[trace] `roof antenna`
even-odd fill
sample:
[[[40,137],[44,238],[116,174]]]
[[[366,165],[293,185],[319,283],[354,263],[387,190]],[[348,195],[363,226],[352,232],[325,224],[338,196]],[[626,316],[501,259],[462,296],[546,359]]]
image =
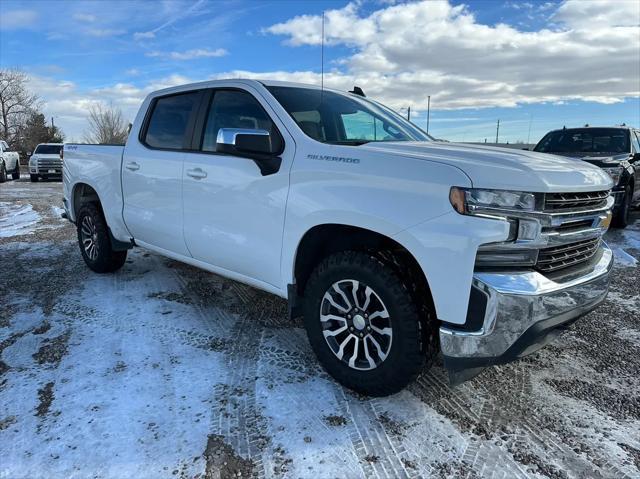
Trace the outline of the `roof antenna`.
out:
[[[323,83],[324,73],[324,40],[325,32],[324,34],[325,26],[325,13],[323,9],[322,16],[321,39],[321,101],[322,99],[323,89],[324,81]]]

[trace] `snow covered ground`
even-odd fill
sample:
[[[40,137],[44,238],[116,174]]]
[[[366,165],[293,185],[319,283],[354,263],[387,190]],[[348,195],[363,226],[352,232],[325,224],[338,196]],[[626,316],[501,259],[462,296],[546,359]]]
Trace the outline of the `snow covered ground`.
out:
[[[132,250],[124,268],[114,275],[96,275],[86,269],[75,244],[73,226],[60,218],[61,184],[13,182],[0,185],[0,478],[132,477],[141,478],[290,477],[505,477],[640,477],[640,266],[640,218],[627,230],[608,233],[617,258],[609,299],[544,350],[516,363],[495,368],[460,386],[449,388],[441,366],[424,373],[408,390],[388,398],[366,399],[341,388],[317,365],[300,324],[288,320],[284,301],[242,285],[138,249]]]

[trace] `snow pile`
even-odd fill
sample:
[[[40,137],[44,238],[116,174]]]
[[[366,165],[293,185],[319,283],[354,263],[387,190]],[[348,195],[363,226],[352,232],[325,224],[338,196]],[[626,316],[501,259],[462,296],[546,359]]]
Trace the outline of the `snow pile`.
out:
[[[4,238],[14,236],[32,234],[35,230],[36,225],[40,222],[41,216],[35,211],[31,205],[21,205],[5,202],[0,202],[0,238]]]

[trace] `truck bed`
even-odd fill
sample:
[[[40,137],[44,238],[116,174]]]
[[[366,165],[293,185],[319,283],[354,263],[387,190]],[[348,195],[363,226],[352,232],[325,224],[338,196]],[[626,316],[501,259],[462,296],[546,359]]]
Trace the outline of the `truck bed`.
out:
[[[130,236],[123,221],[122,214],[123,201],[121,183],[121,171],[124,145],[102,145],[65,143],[63,151],[63,172],[64,196],[70,204],[64,204],[71,221],[75,221],[74,196],[78,188],[78,184],[86,185],[94,190],[100,199],[107,222],[114,236],[120,238],[125,238]],[[72,185],[76,185],[73,191],[69,191]]]

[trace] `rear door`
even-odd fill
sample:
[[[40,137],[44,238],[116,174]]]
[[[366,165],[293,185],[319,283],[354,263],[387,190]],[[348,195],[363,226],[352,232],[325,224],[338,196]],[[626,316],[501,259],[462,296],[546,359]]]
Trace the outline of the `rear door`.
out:
[[[122,184],[124,200],[123,218],[126,224],[136,241],[177,254],[189,256],[183,237],[182,186],[182,176],[184,152],[190,145],[193,125],[203,91],[189,91],[156,98],[151,103],[139,136],[128,141],[123,155],[122,174]]]
[[[216,89],[210,91],[208,104],[201,113],[199,137],[194,138],[194,145],[199,151],[186,153],[183,176],[184,198],[184,229],[185,241],[193,258],[233,273],[281,287],[280,262],[285,210],[289,181],[289,171],[295,150],[293,141],[271,109],[258,92],[246,86],[247,89]],[[275,135],[282,135],[285,144],[279,171],[264,176],[252,159],[216,153],[216,138],[220,128],[264,129]]]

